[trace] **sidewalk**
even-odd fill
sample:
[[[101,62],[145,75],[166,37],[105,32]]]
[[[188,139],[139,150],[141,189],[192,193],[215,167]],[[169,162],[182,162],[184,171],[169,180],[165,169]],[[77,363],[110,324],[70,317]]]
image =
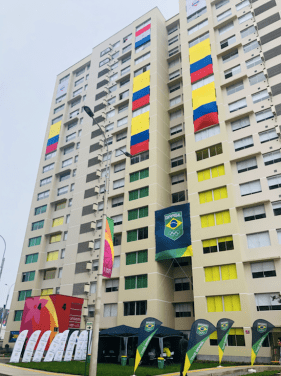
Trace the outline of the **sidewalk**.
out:
[[[0,376],[42,376],[46,375],[57,376],[74,376],[62,373],[55,373],[44,371],[30,369],[26,369],[21,367],[16,367],[11,365],[5,364],[0,364]]]

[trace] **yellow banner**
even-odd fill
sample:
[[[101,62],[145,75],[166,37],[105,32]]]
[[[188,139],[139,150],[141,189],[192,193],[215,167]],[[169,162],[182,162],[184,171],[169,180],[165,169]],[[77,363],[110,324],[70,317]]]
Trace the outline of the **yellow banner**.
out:
[[[131,136],[132,136],[148,129],[149,129],[149,111],[146,112],[134,118],[132,118],[131,125]]]
[[[60,133],[61,125],[61,121],[58,122],[52,125],[51,126],[48,138],[50,139],[51,138],[56,136]]]
[[[198,61],[211,54],[211,49],[210,40],[209,38],[197,44],[189,49],[189,52],[190,64],[192,64]]]
[[[192,96],[193,110],[194,110],[203,105],[216,101],[216,97],[215,84],[216,83],[212,82],[208,84],[197,89],[192,91]]]
[[[150,70],[141,74],[134,78],[133,83],[133,92],[136,92],[150,85]]]

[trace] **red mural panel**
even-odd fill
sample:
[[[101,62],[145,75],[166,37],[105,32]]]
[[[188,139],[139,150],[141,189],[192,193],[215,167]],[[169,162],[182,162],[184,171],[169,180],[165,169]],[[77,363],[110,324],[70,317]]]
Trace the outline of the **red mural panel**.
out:
[[[194,132],[196,132],[205,128],[219,123],[218,114],[217,112],[213,112],[213,113],[206,114],[194,121]]]
[[[133,111],[139,108],[148,104],[149,104],[150,100],[150,96],[149,94],[139,99],[135,100],[132,104],[132,109]]]
[[[46,147],[46,151],[45,154],[47,154],[58,149],[57,148],[58,143],[59,142],[55,143]]]
[[[145,140],[147,141],[144,141],[135,145],[131,146],[130,151],[131,155],[133,155],[149,150],[149,140]]]
[[[193,83],[203,78],[212,74],[213,74],[213,66],[214,65],[210,64],[205,67],[195,72],[191,73],[191,83]]]

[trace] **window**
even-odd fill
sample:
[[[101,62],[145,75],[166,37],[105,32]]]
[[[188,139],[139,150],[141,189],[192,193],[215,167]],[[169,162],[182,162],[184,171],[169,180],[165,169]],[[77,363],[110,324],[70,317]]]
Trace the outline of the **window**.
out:
[[[58,242],[62,241],[61,240],[61,234],[54,234],[56,235],[52,235],[50,238],[50,242],[49,242],[50,244]]]
[[[173,142],[170,144],[170,150],[172,151],[177,150],[183,147],[184,146],[184,142],[183,139],[180,139],[180,140]]]
[[[178,157],[171,159],[171,168],[179,166],[183,164],[184,163],[183,156],[179,156],[181,157]]]
[[[263,262],[251,263],[251,266],[252,278],[256,278],[275,277],[276,275],[274,261],[266,261],[268,262]]]
[[[244,86],[243,81],[240,81],[236,83],[227,87],[226,90],[227,91],[227,95],[230,95],[235,93],[244,89]]]
[[[120,113],[128,110],[128,104],[124,104],[126,105],[122,105],[118,107],[118,113]]]
[[[192,16],[187,17],[187,23],[188,23],[196,19],[202,15],[207,12],[207,8],[205,7],[201,9],[191,15]]]
[[[112,75],[109,77],[109,82],[115,81],[118,77],[118,73],[116,73]]]
[[[56,275],[56,269],[48,269],[50,270],[45,270],[44,273],[43,280],[46,280],[55,279]]]
[[[227,346],[237,346],[242,347],[240,346],[245,346],[245,343],[244,332],[243,328],[231,328],[229,332],[229,335],[227,339]],[[218,345],[217,340],[217,332],[213,332],[210,337],[210,345],[216,346]]]
[[[252,94],[252,99],[254,104],[264,100],[269,99],[269,95],[267,90],[263,90],[257,93]]]
[[[281,201],[275,201],[277,202],[272,202],[272,205],[274,216],[278,216],[281,215]]]
[[[245,53],[250,52],[250,51],[259,47],[259,44],[257,40],[255,40],[243,46],[243,49]]]
[[[26,254],[25,263],[26,264],[34,263],[38,261],[38,253],[36,253],[27,255]]]
[[[174,71],[175,72],[169,74],[169,80],[171,80],[179,76],[180,76],[180,70],[178,70]],[[180,87],[180,83],[177,84],[169,88],[170,93],[179,89]],[[172,88],[176,88],[174,87],[178,87],[178,89],[174,90],[171,91]]]
[[[199,198],[200,204],[208,203],[208,202],[220,200],[228,197],[227,188],[228,187],[220,187],[222,188],[217,188],[215,189],[202,192],[199,193]]]
[[[53,293],[53,288],[48,288],[50,289],[42,289],[41,292],[41,296],[43,296],[52,295]]]
[[[253,16],[251,12],[249,12],[239,17],[238,18],[238,23],[240,24],[246,22],[248,20],[252,19]],[[248,5],[247,3],[246,5]]]
[[[143,288],[147,288],[147,274],[142,275],[132,276],[125,277],[125,290],[136,289]]]
[[[130,80],[130,78],[129,78],[127,79],[126,79],[120,82],[120,87],[122,87],[128,84],[129,84]]]
[[[111,123],[106,126],[105,127],[105,131],[108,132],[114,129],[114,123]]]
[[[129,97],[129,90],[128,90],[120,94],[119,95],[119,100],[122,100],[128,97]]]
[[[113,54],[112,55],[112,60],[116,59],[119,55],[119,51],[118,51]]]
[[[195,90],[212,82],[214,82],[214,75],[211,75],[209,76],[199,80],[195,83],[192,84],[192,90]]]
[[[99,67],[103,66],[104,65],[110,61],[110,60],[111,59],[107,58],[103,60],[99,63]]]
[[[59,84],[63,83],[64,82],[68,81],[69,77],[69,73],[68,75],[60,79]]]
[[[239,119],[235,121],[231,122],[231,126],[233,132],[234,131],[250,126],[250,120],[248,116],[245,117],[240,119]]]
[[[270,190],[279,188],[280,186],[281,188],[281,175],[276,175],[272,177],[268,177],[267,179],[269,187]]]
[[[242,173],[248,171],[258,168],[257,163],[256,157],[254,157],[236,163],[238,173]]]
[[[119,63],[117,61],[116,63],[111,65],[111,67],[110,67],[112,71],[117,68]]]
[[[181,116],[182,116],[182,111],[181,109],[176,111],[175,111],[171,113],[170,114],[170,120],[173,120]]]
[[[84,79],[84,77],[82,77],[82,78],[76,81],[75,81],[74,85],[75,87],[83,83]]]
[[[75,183],[72,183],[71,185],[70,192],[72,192],[73,191],[75,187]]]
[[[142,263],[146,263],[148,260],[148,252],[147,250],[143,250],[141,251],[134,252],[128,253],[126,255],[126,265],[130,265]]]
[[[83,88],[82,87],[78,89],[73,92],[73,97],[75,97],[80,94],[83,90]],[[72,105],[71,107],[73,107]]]
[[[144,161],[148,159],[149,159],[149,151],[145,151],[147,152],[141,153],[131,158],[131,165]]]
[[[235,151],[239,151],[250,147],[254,146],[253,139],[253,137],[251,136],[247,136],[249,137],[246,137],[236,141],[234,141],[234,147]]]
[[[105,283],[105,292],[111,292],[118,291],[119,287],[119,280],[117,279],[113,279],[111,280],[106,280]]]
[[[224,72],[225,78],[226,79],[227,79],[237,74],[241,73],[241,67],[242,66],[238,65],[234,67],[229,69]]]
[[[247,36],[252,34],[256,32],[256,30],[254,26],[253,25],[245,29],[240,32],[241,33],[241,37],[244,38]]]
[[[125,43],[132,38],[132,33],[127,36],[123,38],[123,43]]]
[[[142,188],[132,191],[129,192],[129,201],[135,200],[141,198],[150,196],[149,195],[149,187],[146,187]]]
[[[18,301],[25,301],[26,298],[31,297],[32,290],[21,290],[23,291],[19,291],[18,297]]]
[[[106,54],[110,51],[112,50],[110,49],[112,48],[108,47],[100,53],[100,57],[104,56]]]
[[[121,213],[120,215],[113,216],[110,218],[114,221],[114,225],[116,225],[114,226],[121,225],[123,221],[123,216]]]
[[[204,27],[208,25],[208,19],[205,20],[199,23],[193,27],[189,29],[188,30],[188,34],[190,35]],[[177,38],[176,40],[178,40],[178,37],[178,36],[174,38]]]
[[[99,189],[99,193],[104,193],[105,191],[105,184],[101,184],[103,185],[100,185]]]
[[[243,211],[244,221],[246,222],[259,219],[266,218],[266,215],[264,205],[262,204],[263,205],[253,206],[248,208],[244,208]]]
[[[72,205],[73,199],[71,197],[69,200],[68,207],[71,207]]]
[[[126,47],[122,48],[122,54],[123,54],[131,50],[132,48],[132,44],[127,45]]]
[[[167,30],[168,35],[169,35],[176,31],[177,29],[178,31],[178,25],[175,26]]]
[[[185,181],[185,177],[184,173],[180,173],[180,174],[175,175],[171,177],[171,181],[172,185],[175,185],[181,183]]]
[[[183,128],[182,124],[175,126],[170,129],[170,134],[171,136],[176,134],[182,132]]]
[[[63,116],[64,115],[61,115],[52,120],[51,124],[54,124],[62,120]]]
[[[104,304],[104,315],[102,316],[107,317],[117,317],[118,304],[117,303],[114,303],[110,304]]]
[[[180,191],[182,192],[173,193],[172,196],[172,203],[176,203],[180,202],[185,201],[185,191]]]
[[[114,85],[109,88],[109,93],[115,92],[114,91],[117,89],[117,85]]]
[[[112,110],[106,113],[106,117],[107,119],[115,116],[115,110]]]
[[[74,145],[70,145],[72,146],[65,147],[63,150],[63,154],[65,155],[72,152],[74,149]]]
[[[127,231],[127,242],[131,242],[139,240],[146,239],[148,238],[148,227],[143,227],[145,228],[140,228],[135,230]]]
[[[49,153],[45,155],[45,160],[51,159],[51,158],[56,156],[56,151]]]
[[[263,110],[256,113],[255,112],[255,116],[257,123],[273,118],[274,116],[270,108],[269,109]]]
[[[68,191],[68,187],[70,186],[63,186],[65,187],[58,188],[57,195],[59,196],[67,193]]]
[[[62,168],[66,167],[72,164],[72,159],[74,158],[70,158],[68,159],[63,161],[62,164]]]
[[[238,57],[239,56],[238,51],[238,49],[236,49],[222,56],[222,59],[223,63],[226,63]]]
[[[137,53],[143,50],[151,45],[151,41],[149,41],[143,44],[137,48],[135,49],[135,53]]]
[[[219,33],[219,35],[221,35],[230,30],[233,28],[234,28],[234,24],[232,20],[231,22],[230,22],[222,27],[218,29]]]
[[[257,65],[262,64],[262,60],[260,56],[257,56],[253,58],[246,61],[246,65],[247,69],[249,69]]]
[[[114,165],[114,173],[118,173],[117,172],[125,170],[125,166],[126,164],[125,162],[121,162],[121,163]]]
[[[14,321],[20,321],[22,320],[23,310],[16,310],[14,316]]]
[[[124,302],[124,316],[137,315],[146,315],[147,313],[147,301],[132,301],[130,302]]]
[[[130,182],[132,182],[149,177],[149,168],[148,168],[138,171],[135,172],[130,174]]]
[[[234,36],[236,35],[232,36],[220,42],[221,49],[225,48],[236,42],[236,36]]]
[[[40,229],[44,227],[44,220],[43,220],[36,222],[32,223],[31,229],[32,231]]]
[[[203,228],[230,223],[231,223],[230,213],[229,210],[225,210],[225,211],[218,212],[200,216],[201,222],[201,227]]]
[[[113,243],[114,246],[120,246],[121,244],[122,238],[122,234],[114,234],[114,238]]]
[[[82,132],[81,128],[78,132],[78,137],[81,137]]]
[[[250,86],[251,85],[253,85],[266,80],[266,77],[265,77],[263,72],[261,72],[253,76],[249,77]]]
[[[125,132],[122,132],[116,135],[116,141],[118,142],[122,140],[127,138],[127,131],[123,131]]]
[[[268,165],[276,163],[281,162],[281,155],[280,150],[277,150],[272,152],[264,154],[263,153],[263,158],[265,166],[266,165]]]
[[[130,55],[128,56],[127,56],[121,60],[121,64],[123,64],[131,60],[131,55]],[[118,62],[117,65],[118,67]]]
[[[209,282],[229,280],[237,279],[237,275],[236,264],[229,264],[227,265],[216,266],[206,267],[204,268],[205,276],[205,282]]]
[[[55,211],[63,209],[66,207],[66,201],[59,203],[55,205]]]
[[[232,15],[232,13],[231,9],[229,9],[219,15],[217,17],[217,21],[219,22],[228,17]]]
[[[135,65],[136,65],[143,61],[147,59],[151,56],[151,53],[149,52],[145,54],[136,59],[135,60]]]
[[[277,292],[275,293],[269,293],[255,294],[255,296],[257,311],[262,311],[277,310],[281,310],[281,304],[278,299],[277,299],[273,297],[279,296],[279,293]]]
[[[78,98],[78,99],[72,102],[71,103],[71,108],[75,106],[81,102],[81,98]]]
[[[207,308],[208,312],[239,311],[241,311],[241,306],[239,293],[234,295],[214,296],[208,296],[207,299]]]
[[[78,120],[77,120],[73,122],[68,125],[67,130],[69,130],[74,127],[77,126],[78,122]]]
[[[181,102],[181,96],[182,95],[178,96],[170,100],[170,106],[173,106]]]
[[[120,256],[116,256],[114,257],[113,268],[119,268],[120,266]]]
[[[228,105],[229,109],[230,114],[231,113],[237,111],[246,107],[247,107],[246,97],[242,99],[238,100]]]
[[[190,290],[190,286],[189,279],[187,278],[177,278],[175,279],[174,280],[174,290],[177,291],[185,291]]]
[[[216,144],[218,145],[214,145],[208,148],[197,151],[196,152],[197,161],[198,161],[215,156],[221,154],[222,154],[223,150],[222,149],[222,144]]]
[[[241,196],[244,196],[261,192],[262,191],[261,187],[260,180],[256,180],[254,181],[249,182],[241,184],[240,185],[240,190]]]
[[[37,195],[37,201],[50,197],[49,196],[50,191],[49,190],[47,191],[42,192]]]
[[[58,112],[63,110],[65,106],[65,104],[62,105],[54,109],[54,114],[58,113]]]
[[[117,121],[117,127],[119,127],[123,125],[127,124],[128,120],[128,117],[127,116]]]
[[[150,70],[150,64],[148,64],[143,67],[134,72],[134,77],[136,77],[149,70]]]
[[[110,151],[107,156],[107,153],[104,154],[102,160],[105,161],[109,159],[110,161],[112,153]]]
[[[80,142],[77,142],[76,147],[76,149],[79,149],[80,147]]]
[[[68,142],[76,138],[76,132],[75,132],[71,134],[67,136],[66,137],[66,142]]]
[[[35,209],[34,215],[37,215],[45,213],[47,209],[47,205],[43,205],[45,206],[41,206],[36,208]]]
[[[92,263],[92,271],[98,271],[99,261],[98,260],[94,260]]]
[[[126,73],[130,72],[131,67],[129,66],[121,70],[121,76],[125,75]]]
[[[86,68],[87,67],[84,67],[80,69],[75,73],[76,77],[77,77],[84,73]]]
[[[232,236],[227,236],[225,237],[221,237],[212,239],[204,240],[202,241],[203,251],[204,254],[227,251],[234,249],[233,238]]]
[[[172,68],[180,63],[180,59],[178,58],[175,59],[168,63],[168,67],[169,69]]]
[[[126,151],[126,146],[123,146],[123,147],[116,150],[115,152],[115,156],[117,157],[124,154]]]
[[[183,317],[191,317],[192,307],[192,303],[175,303],[175,316],[176,318]]]
[[[174,37],[169,40],[168,41],[168,46],[171,45],[179,40],[179,36],[178,35]]]
[[[47,165],[43,167],[43,173],[44,173],[53,169],[54,169],[55,163],[54,163]]]
[[[117,189],[123,187],[124,187],[124,178],[114,181],[113,182],[113,189]]]
[[[212,137],[220,133],[220,125],[214,125],[216,126],[209,127],[200,131],[196,132],[195,135],[195,141],[197,142],[203,140],[207,138]]]
[[[131,210],[128,211],[128,221],[134,220],[136,219],[143,218],[148,216],[148,206],[144,206],[146,207],[143,207]]]
[[[31,272],[26,272],[22,273],[22,282],[34,281],[35,273],[35,271],[29,271]]]
[[[206,33],[200,36],[193,40],[194,41],[189,42],[189,48],[190,48],[209,38],[209,32]]]
[[[236,10],[238,11],[247,6],[251,4],[250,3],[249,0],[245,0],[241,2],[236,5]]]
[[[198,182],[199,182],[213,178],[214,178],[225,175],[225,171],[223,163],[222,165],[216,166],[200,171],[197,172]]]
[[[124,198],[123,196],[119,196],[112,199],[112,207],[122,206],[124,202]]]
[[[52,179],[52,176],[49,177],[41,180],[40,181],[40,187],[48,184],[51,183]]]
[[[64,259],[65,257],[65,249],[61,249],[61,259]]]
[[[260,232],[252,234],[247,234],[247,241],[248,247],[249,249],[262,247],[269,246],[271,245],[270,241],[269,232],[267,231],[263,232]]]

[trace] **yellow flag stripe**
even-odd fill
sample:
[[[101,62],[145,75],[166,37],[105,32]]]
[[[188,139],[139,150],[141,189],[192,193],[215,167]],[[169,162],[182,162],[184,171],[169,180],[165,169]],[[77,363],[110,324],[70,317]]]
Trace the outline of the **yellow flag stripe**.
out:
[[[255,361],[256,357],[256,355],[255,353],[252,348],[251,353],[251,363],[252,367]]]
[[[137,349],[136,354],[135,365],[134,370],[134,374],[140,362],[141,358],[139,351]]]
[[[219,364],[221,364],[222,358],[224,353],[220,347],[218,347],[219,351]]]

